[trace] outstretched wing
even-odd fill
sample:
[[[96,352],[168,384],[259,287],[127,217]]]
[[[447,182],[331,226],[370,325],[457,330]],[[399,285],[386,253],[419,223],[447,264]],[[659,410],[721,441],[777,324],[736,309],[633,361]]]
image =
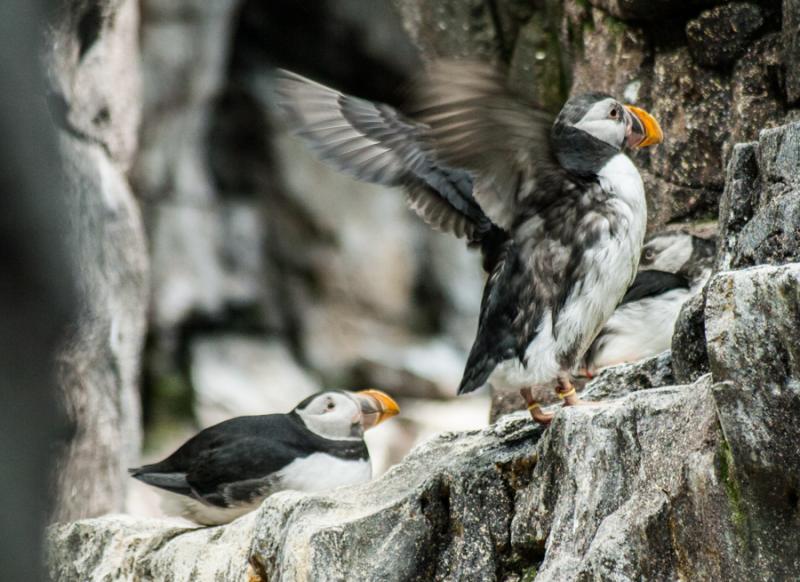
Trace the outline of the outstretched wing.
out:
[[[433,227],[476,242],[491,229],[492,224],[472,197],[473,182],[470,174],[464,170],[443,165],[426,146],[426,126],[405,117],[392,107],[347,95],[290,72],[281,70],[277,75],[278,103],[286,115],[293,132],[306,141],[321,160],[360,180],[390,186],[403,187],[408,197],[411,208]]]
[[[413,117],[431,128],[428,134],[437,155],[449,166],[468,169],[476,180],[474,197],[487,216],[501,228],[510,229],[520,214],[535,212],[537,206],[549,202],[540,198],[555,190],[540,187],[558,167],[550,147],[550,133],[554,118],[509,90],[502,75],[490,65],[467,61],[440,61],[433,64],[416,85],[413,93],[414,105]]]

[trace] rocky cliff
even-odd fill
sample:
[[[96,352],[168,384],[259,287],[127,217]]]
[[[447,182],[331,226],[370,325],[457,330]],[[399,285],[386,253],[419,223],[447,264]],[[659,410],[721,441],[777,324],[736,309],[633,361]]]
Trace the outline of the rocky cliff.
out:
[[[750,237],[729,234],[719,258],[720,271],[709,281],[700,318],[710,372],[689,384],[663,385],[672,380],[668,354],[608,371],[587,387],[588,397],[603,399],[595,405],[562,410],[544,432],[523,415],[506,417],[483,431],[442,434],[415,449],[403,462],[375,482],[325,495],[279,494],[268,499],[259,511],[224,527],[194,529],[163,522],[113,516],[55,526],[50,531],[50,567],[53,580],[161,578],[175,580],[506,580],[774,580],[789,579],[800,570],[800,455],[795,444],[800,436],[800,261],[800,249],[792,238],[800,228],[795,219],[784,237],[771,237],[771,264],[726,271],[726,250],[744,258],[751,247]],[[800,194],[800,123],[762,132],[759,143],[738,146],[725,183],[724,225],[738,224],[738,232],[758,231],[761,213]],[[739,162],[754,152],[750,177],[752,190],[742,188]],[[747,217],[732,215],[753,195]]]
[[[74,236],[84,269],[85,317],[63,362],[63,388],[76,429],[62,461],[58,518],[65,520],[123,509],[127,466],[133,464],[139,441],[138,374],[143,371],[145,415],[150,426],[167,410],[193,414],[203,425],[229,415],[281,409],[322,384],[376,384],[407,399],[407,410],[423,410],[387,436],[388,460],[397,460],[439,420],[429,401],[452,397],[473,327],[482,283],[478,260],[457,242],[427,230],[406,210],[400,192],[356,184],[319,165],[283,133],[264,97],[272,64],[287,66],[367,97],[390,100],[410,69],[435,56],[467,55],[506,65],[516,86],[552,109],[570,92],[594,89],[612,92],[654,111],[668,138],[663,147],[636,159],[647,181],[651,228],[718,221],[721,241],[714,278],[681,314],[671,355],[607,371],[587,388],[594,398],[612,401],[562,413],[545,433],[517,416],[478,431],[442,434],[419,446],[400,464],[372,484],[319,497],[285,493],[269,499],[260,511],[222,528],[194,529],[169,522],[112,516],[56,525],[49,532],[52,580],[150,579],[389,580],[785,579],[800,570],[797,429],[799,425],[800,212],[800,87],[800,3],[613,0],[572,1],[464,0],[360,3],[348,0],[319,2],[319,10],[300,14],[294,2],[159,0],[131,1],[85,2],[65,2],[48,36],[51,114],[60,128]],[[221,386],[258,387],[259,400],[221,396]],[[264,379],[280,378],[280,394]]]

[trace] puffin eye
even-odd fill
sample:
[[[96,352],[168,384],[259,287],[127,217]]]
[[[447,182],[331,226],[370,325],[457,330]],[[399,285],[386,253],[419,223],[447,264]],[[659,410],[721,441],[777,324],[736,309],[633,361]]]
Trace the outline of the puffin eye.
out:
[[[655,253],[654,249],[650,248],[644,250],[644,259],[650,261],[654,258],[655,254]]]
[[[327,406],[326,405],[327,410],[331,410],[336,407],[333,401],[328,401]]]
[[[611,110],[609,114],[610,119],[615,119],[619,118],[619,108],[615,106]]]

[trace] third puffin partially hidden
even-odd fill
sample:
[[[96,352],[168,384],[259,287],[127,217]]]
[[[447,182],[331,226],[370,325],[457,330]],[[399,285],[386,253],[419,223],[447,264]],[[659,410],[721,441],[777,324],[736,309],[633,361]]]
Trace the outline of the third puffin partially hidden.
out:
[[[581,403],[571,382],[571,372],[624,295],[636,272],[646,226],[646,203],[641,176],[624,149],[645,147],[662,142],[662,130],[650,114],[603,93],[587,93],[570,98],[555,118],[508,89],[502,75],[489,65],[462,61],[434,62],[413,84],[407,115],[389,106],[349,96],[284,70],[278,76],[279,101],[293,128],[325,162],[364,181],[405,188],[412,208],[433,227],[462,236],[481,248],[488,279],[484,289],[478,328],[458,393],[472,392],[489,381],[496,390],[519,390],[536,422],[547,424],[554,414],[543,410],[534,399],[532,388],[553,386],[566,407]]]
[[[657,354],[670,348],[675,325],[683,304],[701,290],[710,276],[716,251],[716,240],[703,238],[679,231],[666,231],[653,236],[645,243],[639,265],[639,272],[614,313],[597,336],[583,358],[581,374],[590,378],[602,368],[624,363],[637,361]]]

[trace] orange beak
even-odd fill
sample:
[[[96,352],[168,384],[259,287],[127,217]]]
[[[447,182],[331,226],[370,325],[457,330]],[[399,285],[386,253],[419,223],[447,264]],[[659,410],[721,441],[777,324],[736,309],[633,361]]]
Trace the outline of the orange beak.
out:
[[[364,430],[374,427],[387,419],[397,415],[400,411],[398,404],[389,396],[383,392],[372,389],[357,392],[355,395],[361,408],[362,414],[361,424]]]
[[[663,133],[658,123],[652,115],[640,108],[630,105],[624,106],[630,115],[631,122],[628,128],[627,143],[630,147],[643,148],[663,142]]]

